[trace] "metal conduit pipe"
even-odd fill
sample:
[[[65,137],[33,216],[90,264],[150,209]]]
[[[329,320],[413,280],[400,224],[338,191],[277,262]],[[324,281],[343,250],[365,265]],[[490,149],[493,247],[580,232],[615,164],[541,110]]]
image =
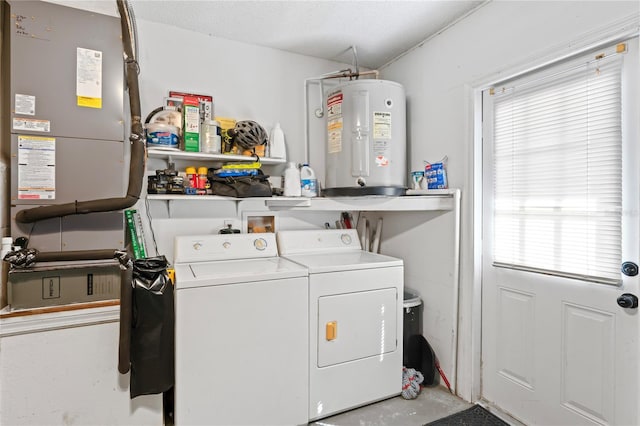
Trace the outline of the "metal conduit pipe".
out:
[[[352,72],[347,72],[338,74],[334,74],[320,78],[323,80],[325,79],[344,78],[355,78],[366,75],[374,75],[376,80],[377,79],[379,78],[379,71],[377,70],[370,70],[372,71]]]
[[[128,186],[126,196],[119,198],[112,198],[75,202],[57,205],[43,206],[20,211],[16,216],[16,222],[25,223],[31,223],[42,220],[70,215],[103,212],[116,211],[132,207],[139,199],[142,188],[146,163],[146,156],[140,102],[138,76],[139,68],[135,52],[137,51],[135,29],[127,0],[117,0],[117,5],[120,16],[126,75],[131,117],[131,132],[129,137],[131,152]],[[47,252],[37,252],[35,256],[35,262],[67,261],[113,259],[119,252],[115,249],[98,249],[100,250]]]
[[[129,139],[131,143],[131,158],[129,170],[129,177],[127,193],[124,197],[72,202],[58,205],[41,206],[20,211],[15,217],[16,222],[25,223],[31,223],[46,219],[78,214],[115,211],[133,206],[139,199],[143,183],[145,167],[145,154],[144,133],[141,114],[138,78],[138,69],[137,59],[134,54],[134,43],[133,27],[131,23],[126,0],[117,0],[118,9],[121,17],[122,35],[126,69],[126,75],[129,97],[131,116],[131,133]]]

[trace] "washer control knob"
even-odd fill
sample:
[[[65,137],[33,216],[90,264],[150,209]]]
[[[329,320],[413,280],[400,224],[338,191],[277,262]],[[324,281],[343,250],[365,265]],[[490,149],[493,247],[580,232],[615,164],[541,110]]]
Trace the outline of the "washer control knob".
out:
[[[259,239],[254,240],[254,247],[258,250],[262,251],[266,249],[267,248],[267,244],[266,240],[262,238],[257,238]]]
[[[341,236],[341,240],[345,245],[349,245],[352,243],[352,239],[350,235],[348,234],[342,234]]]

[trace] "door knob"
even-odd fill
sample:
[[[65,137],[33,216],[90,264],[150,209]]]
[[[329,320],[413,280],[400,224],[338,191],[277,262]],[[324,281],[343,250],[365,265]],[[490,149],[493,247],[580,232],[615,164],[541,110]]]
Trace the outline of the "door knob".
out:
[[[622,262],[621,270],[624,275],[633,277],[634,276],[638,275],[638,265],[633,262],[624,262],[623,264]]]
[[[637,308],[638,306],[638,297],[634,295],[629,293],[625,293],[618,297],[617,301],[618,305],[624,308]]]

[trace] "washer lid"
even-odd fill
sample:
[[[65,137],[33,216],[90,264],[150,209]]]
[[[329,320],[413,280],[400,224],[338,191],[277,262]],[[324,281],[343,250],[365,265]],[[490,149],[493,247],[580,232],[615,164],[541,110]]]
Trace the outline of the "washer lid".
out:
[[[286,258],[305,266],[309,269],[309,273],[322,273],[377,268],[381,268],[399,266],[403,266],[403,260],[389,256],[362,251],[346,251],[348,252],[331,253],[301,254],[285,256]]]
[[[175,266],[176,278],[176,290],[188,288],[254,282],[283,279],[308,276],[308,270],[304,267],[280,257],[245,259],[223,261],[201,262],[179,264]]]

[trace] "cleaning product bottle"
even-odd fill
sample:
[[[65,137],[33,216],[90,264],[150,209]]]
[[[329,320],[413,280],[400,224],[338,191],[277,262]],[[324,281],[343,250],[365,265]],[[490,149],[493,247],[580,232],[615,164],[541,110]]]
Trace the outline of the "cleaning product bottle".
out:
[[[185,183],[185,187],[196,188],[197,188],[198,179],[196,171],[196,167],[192,166],[188,166],[190,167],[186,167],[185,171],[187,176],[187,180]]]
[[[279,158],[286,159],[286,151],[285,146],[284,135],[279,123],[275,123],[274,127],[271,132],[269,143],[269,157],[274,158]]]
[[[12,250],[12,247],[13,241],[11,237],[2,237],[1,243],[0,262],[4,259],[5,255]]]
[[[300,171],[297,166],[295,162],[289,162],[287,167],[284,173],[284,196],[301,196],[301,188]]]
[[[318,197],[318,189],[317,180],[314,171],[308,164],[304,164],[300,170],[301,195],[307,197]]]

